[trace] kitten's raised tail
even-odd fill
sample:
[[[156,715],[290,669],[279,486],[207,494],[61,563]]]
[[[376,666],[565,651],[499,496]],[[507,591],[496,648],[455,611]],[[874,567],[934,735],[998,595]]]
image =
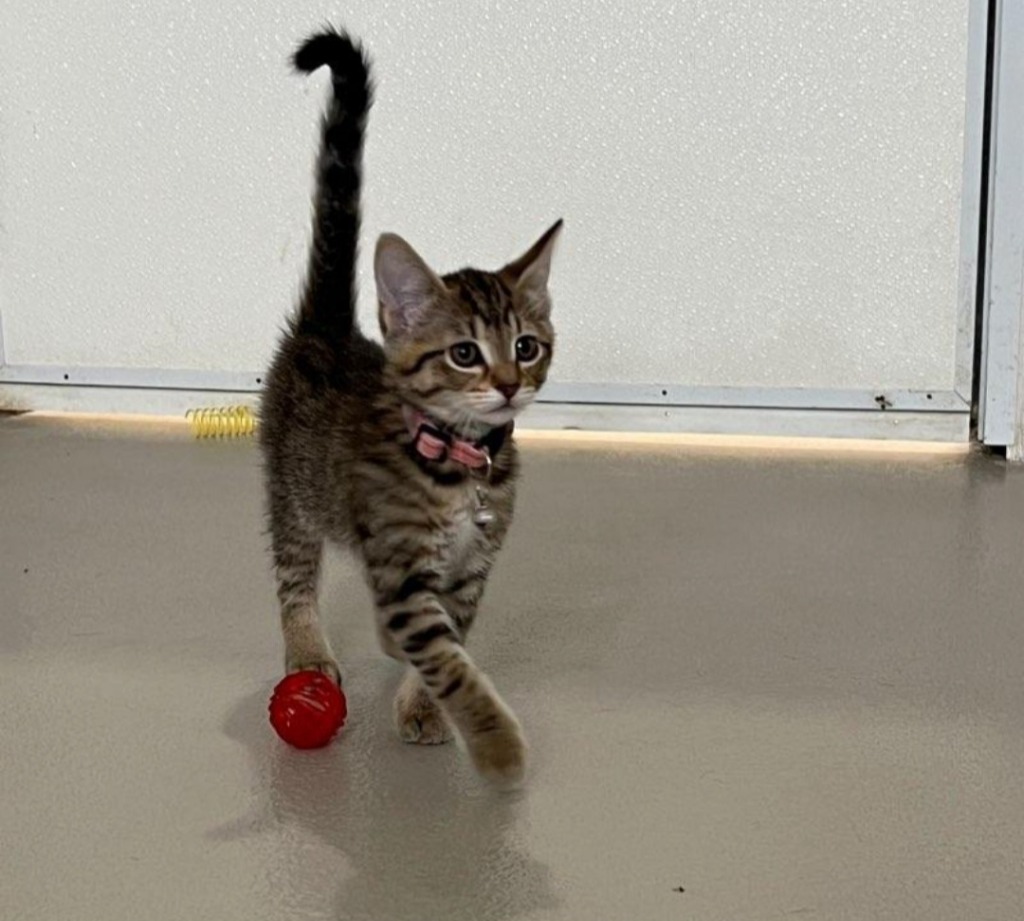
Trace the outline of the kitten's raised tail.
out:
[[[308,74],[326,65],[332,72],[332,97],[323,118],[321,146],[317,169],[312,243],[308,271],[298,319],[299,327],[334,340],[347,338],[353,330],[356,299],[356,266],[360,225],[360,198],[363,148],[366,118],[372,103],[372,86],[369,61],[360,45],[343,32],[329,28],[306,39],[294,54],[292,62],[297,71]]]

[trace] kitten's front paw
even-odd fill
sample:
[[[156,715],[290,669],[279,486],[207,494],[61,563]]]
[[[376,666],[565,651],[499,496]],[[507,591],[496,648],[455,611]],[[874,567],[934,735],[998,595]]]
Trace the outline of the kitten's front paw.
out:
[[[300,659],[289,659],[286,663],[286,672],[290,674],[303,671],[318,671],[330,678],[341,688],[342,680],[339,666],[333,658],[325,658]]]
[[[452,733],[446,718],[417,680],[407,678],[397,692],[394,707],[396,725],[399,735],[404,742],[425,745],[430,745],[446,743],[452,739]]]
[[[467,739],[470,756],[478,772],[487,780],[500,789],[509,790],[517,788],[522,782],[525,775],[527,748],[524,734],[515,717],[510,715],[501,719],[495,729],[476,733]]]

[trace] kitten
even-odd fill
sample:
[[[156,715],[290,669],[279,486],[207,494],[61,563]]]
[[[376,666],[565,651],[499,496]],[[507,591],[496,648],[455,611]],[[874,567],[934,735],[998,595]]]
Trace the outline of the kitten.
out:
[[[276,353],[262,396],[260,438],[265,464],[273,552],[288,672],[315,668],[340,681],[338,665],[318,620],[317,585],[324,539],[350,546],[361,556],[375,602],[378,633],[384,651],[408,665],[394,703],[400,738],[425,745],[449,740],[452,727],[460,734],[479,773],[502,786],[516,784],[524,773],[526,745],[518,720],[464,648],[490,570],[511,522],[518,461],[512,434],[514,416],[534,399],[548,372],[554,340],[547,283],[559,220],[522,256],[496,272],[467,269],[438,277],[403,238],[385,233],[377,242],[374,264],[383,347],[365,337],[355,324],[356,268],[363,140],[372,93],[368,61],[360,47],[342,32],[327,30],[308,39],[293,56],[295,69],[307,74],[327,64],[332,72],[332,94],[322,125],[309,266],[300,305]]]

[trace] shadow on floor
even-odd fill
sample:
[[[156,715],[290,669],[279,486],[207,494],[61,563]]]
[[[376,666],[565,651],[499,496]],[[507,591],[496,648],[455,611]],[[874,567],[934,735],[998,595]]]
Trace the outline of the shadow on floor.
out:
[[[357,702],[352,711],[361,715],[358,725],[350,726],[326,749],[309,753],[292,750],[274,738],[265,716],[270,687],[244,698],[224,721],[225,734],[248,749],[254,772],[255,801],[249,814],[210,832],[213,839],[227,841],[276,830],[276,840],[298,838],[297,846],[282,849],[267,861],[268,884],[283,913],[318,905],[338,919],[387,919],[391,921],[418,921],[430,917],[462,917],[490,921],[515,918],[559,906],[548,867],[530,856],[514,831],[528,805],[522,797],[495,794],[478,785],[455,746],[426,750],[403,745],[393,737],[387,712],[391,694]],[[339,860],[326,864],[321,849],[300,846],[308,834],[329,845]],[[314,851],[320,852],[313,862],[304,862]]]

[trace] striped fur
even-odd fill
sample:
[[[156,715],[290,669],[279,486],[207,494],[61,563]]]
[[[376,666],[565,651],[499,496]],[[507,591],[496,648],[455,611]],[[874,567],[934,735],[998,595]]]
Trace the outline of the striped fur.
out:
[[[260,440],[265,463],[269,518],[288,671],[316,668],[340,680],[339,667],[318,620],[317,590],[323,543],[328,540],[350,547],[361,557],[376,606],[377,629],[383,649],[409,667],[394,703],[400,737],[420,744],[446,741],[452,727],[462,736],[478,771],[501,785],[516,783],[523,774],[526,748],[518,721],[464,647],[489,575],[512,518],[518,460],[510,426],[515,415],[533,399],[546,378],[554,344],[546,277],[560,221],[520,258],[495,273],[466,269],[439,278],[400,237],[385,235],[378,243],[375,263],[384,345],[365,338],[354,321],[354,268],[358,241],[360,164],[365,119],[371,96],[368,60],[344,33],[329,31],[311,38],[294,56],[300,71],[331,66],[333,91],[323,123],[309,270],[300,306],[276,353],[262,396]],[[415,452],[402,411],[414,406],[459,435],[490,447],[494,467],[485,493],[496,520],[484,529],[472,521],[480,480],[452,460],[428,461]],[[455,360],[468,351],[482,360],[468,369]]]
[[[322,143],[317,168],[317,193],[314,200],[313,236],[306,285],[299,315],[301,322],[313,331],[321,330],[328,335],[347,335],[354,324],[355,274],[360,218],[359,203],[365,123],[372,101],[369,63],[359,46],[342,33],[328,30],[310,38],[297,51],[292,59],[297,72],[308,74],[326,65],[330,67],[332,76],[332,95],[322,123]]]

